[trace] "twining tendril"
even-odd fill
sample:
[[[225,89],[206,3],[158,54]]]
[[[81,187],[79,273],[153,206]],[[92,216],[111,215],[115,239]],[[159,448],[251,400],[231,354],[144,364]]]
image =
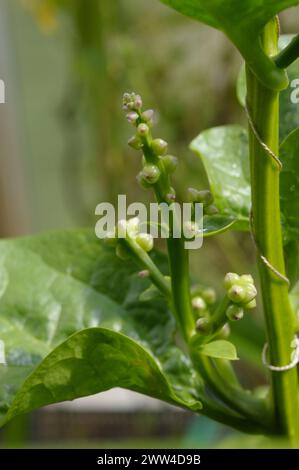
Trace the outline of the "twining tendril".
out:
[[[249,111],[248,105],[246,102],[245,109],[249,124],[255,137],[261,146],[271,158],[275,163],[279,171],[283,170],[282,169],[282,163],[279,158],[269,147],[261,138]],[[250,216],[250,227],[251,235],[258,252],[259,252],[259,256],[261,260],[265,265],[270,270],[279,278],[289,285],[290,285],[289,279],[283,274],[276,269],[262,253],[259,246],[254,231],[253,214],[251,209]]]
[[[297,366],[299,362],[299,339],[295,336],[294,340],[292,341],[291,346],[294,350],[292,354],[291,355],[291,361],[288,365],[282,366],[274,366],[268,363],[267,361],[267,357],[268,343],[265,344],[263,348],[262,355],[262,361],[265,367],[272,371],[281,372],[287,371]]]

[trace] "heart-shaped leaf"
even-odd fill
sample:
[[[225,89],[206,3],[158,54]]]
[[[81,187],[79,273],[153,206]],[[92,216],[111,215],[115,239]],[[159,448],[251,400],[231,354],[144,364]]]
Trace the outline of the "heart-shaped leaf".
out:
[[[174,344],[175,323],[162,299],[140,302],[138,297],[150,284],[148,280],[139,278],[136,273],[137,267],[130,263],[124,263],[115,256],[115,251],[97,240],[93,234],[87,231],[70,231],[11,241],[0,241],[0,280],[1,287],[0,310],[0,340],[4,348],[5,365],[0,365],[0,410],[10,418],[21,412],[29,411],[37,406],[87,395],[116,386],[124,386],[182,406],[199,409],[193,379],[194,375],[188,359]],[[159,254],[153,254],[163,270],[164,261]]]
[[[262,49],[260,39],[260,35],[264,27],[276,14],[285,9],[299,4],[299,0],[201,0],[160,0],[165,4],[190,17],[223,31],[237,47],[248,64],[263,83],[268,87],[276,89],[282,89],[287,85],[287,81],[284,71],[280,70],[272,60],[268,58]]]
[[[190,147],[201,159],[206,170],[212,192],[214,196],[216,205],[219,210],[221,215],[236,221],[232,227],[237,230],[244,230],[248,229],[248,223],[251,200],[250,190],[249,159],[248,140],[246,131],[241,127],[237,125],[233,125],[214,128],[204,131],[192,142]]]
[[[210,357],[223,359],[230,360],[238,360],[237,352],[235,346],[231,342],[224,340],[217,340],[209,343],[203,344],[200,349],[200,353]]]

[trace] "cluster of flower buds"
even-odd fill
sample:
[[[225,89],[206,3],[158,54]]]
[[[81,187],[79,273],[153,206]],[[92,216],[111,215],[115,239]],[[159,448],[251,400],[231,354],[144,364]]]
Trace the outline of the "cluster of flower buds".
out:
[[[256,301],[257,291],[255,286],[254,281],[251,275],[239,275],[235,273],[228,273],[225,277],[224,282],[224,286],[227,291],[227,296],[232,304],[227,308],[226,314],[229,320],[239,320],[243,318],[244,314],[244,309],[252,309],[256,307]]]
[[[153,139],[150,130],[154,123],[154,111],[150,109],[142,112],[142,100],[140,96],[134,93],[126,93],[123,98],[123,109],[127,112],[126,116],[128,121],[136,128],[136,133],[128,142],[129,146],[137,150],[143,150],[144,154],[143,161],[143,170],[138,174],[137,179],[142,188],[148,188],[158,182],[162,174],[169,175],[175,171],[178,162],[176,157],[168,154],[168,146],[167,142],[159,138]],[[175,191],[167,184],[166,192],[165,196],[169,195],[169,201],[175,199]]]
[[[196,286],[191,290],[193,291],[192,306],[194,310],[196,317],[202,316],[204,314],[208,312],[209,306],[215,304],[216,300],[216,294],[214,289],[210,288],[203,288],[200,286]]]
[[[152,250],[154,244],[153,237],[149,234],[140,231],[140,222],[139,218],[135,217],[128,220],[120,220],[117,225],[114,231],[107,234],[106,238],[106,242],[116,247],[116,253],[121,259],[125,259],[129,258],[131,253],[129,245],[122,243],[122,241],[131,240],[136,242],[138,246],[142,248],[146,253]]]
[[[196,189],[192,188],[188,188],[188,192],[191,202],[195,203],[199,203],[203,204],[203,214],[206,215],[214,215],[219,213],[218,209],[217,208],[214,204],[214,198],[210,190],[202,190],[200,191]]]

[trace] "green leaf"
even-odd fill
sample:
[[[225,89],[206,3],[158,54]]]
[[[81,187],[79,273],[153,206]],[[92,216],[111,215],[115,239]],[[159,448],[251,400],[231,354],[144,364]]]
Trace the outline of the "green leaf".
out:
[[[290,132],[299,127],[299,104],[291,102],[291,96],[294,89],[292,85],[293,80],[299,78],[299,58],[292,65],[288,67],[287,71],[289,79],[288,87],[283,90],[280,94],[280,141],[282,142]],[[237,96],[240,103],[245,108],[246,98],[246,76],[245,65],[243,64],[240,71],[237,82]],[[289,44],[294,36],[292,35],[282,35],[279,40],[280,51]]]
[[[6,365],[0,365],[0,410],[3,414],[8,411],[10,418],[21,411],[26,412],[42,403],[50,403],[86,395],[112,387],[127,384],[130,389],[152,394],[151,380],[161,380],[160,389],[166,393],[152,395],[182,406],[199,409],[200,405],[196,398],[194,375],[188,359],[174,343],[175,323],[163,299],[140,303],[139,296],[150,284],[149,280],[138,278],[136,265],[129,262],[124,263],[115,256],[114,250],[101,243],[90,231],[69,231],[29,238],[0,242],[0,340],[4,343]],[[122,383],[114,369],[115,382],[111,376],[94,379],[94,373],[100,366],[112,370],[117,362],[121,363]],[[81,362],[86,379],[80,386],[74,365],[82,354],[88,363]],[[138,356],[140,368],[148,371],[148,384],[145,375],[130,366]],[[164,272],[166,263],[163,257],[155,252],[153,256]],[[101,356],[109,342],[113,345],[114,354]],[[96,357],[91,350],[95,349],[94,338],[102,339],[103,344],[96,347]],[[47,380],[54,384],[54,389],[46,394]],[[34,386],[41,380],[41,388]],[[42,396],[37,397],[39,388]],[[59,380],[63,386],[58,388]],[[57,369],[54,363],[57,358]]]
[[[262,82],[268,87],[276,89],[283,89],[287,84],[285,73],[276,66],[273,60],[267,57],[262,49],[260,41],[260,35],[265,25],[279,12],[289,7],[299,4],[299,0],[201,0],[160,0],[166,4],[188,16],[218,29],[224,32],[240,51],[245,60]]]
[[[117,386],[136,391],[177,405],[186,406],[186,404],[176,396],[168,381],[155,360],[147,351],[131,339],[121,334],[108,329],[100,328],[90,328],[76,333],[51,352],[27,379],[17,394],[8,413],[7,420],[15,416],[52,403],[70,400],[110,389]],[[196,410],[200,409],[199,405],[194,403]]]
[[[237,353],[235,346],[231,342],[224,340],[216,340],[201,346],[200,351],[201,354],[211,357],[229,360],[238,360]]]
[[[282,221],[284,227],[285,241],[286,242],[293,240],[298,240],[299,234],[299,220],[298,216],[299,206],[299,161],[298,157],[299,145],[299,129],[296,129],[291,133],[281,145],[280,156],[283,166],[280,177],[281,209],[283,218]]]
[[[249,160],[248,141],[247,132],[241,127],[237,125],[218,127],[203,131],[191,144],[190,148],[201,158],[206,170],[212,192],[214,196],[216,205],[219,210],[221,215],[235,220],[234,229],[244,230],[248,229],[248,222],[250,210],[250,203],[251,199],[250,190]]]
[[[226,216],[226,215],[217,214],[212,216],[203,216],[203,237],[210,237],[224,232],[231,229],[235,225],[236,221],[235,217]]]

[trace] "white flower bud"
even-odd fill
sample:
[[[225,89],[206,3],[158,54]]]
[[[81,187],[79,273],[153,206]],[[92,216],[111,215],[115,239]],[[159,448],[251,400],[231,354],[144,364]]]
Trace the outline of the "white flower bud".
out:
[[[226,313],[227,316],[229,320],[233,321],[237,321],[242,319],[244,315],[244,311],[242,307],[235,305],[230,305],[227,310]]]
[[[154,139],[151,144],[152,151],[158,156],[162,156],[166,154],[168,147],[168,146],[167,142],[162,139],[161,139],[157,138],[159,139]]]
[[[141,248],[145,251],[148,252],[152,250],[154,245],[154,243],[152,235],[145,233],[139,233],[136,237],[136,241]]]
[[[203,298],[199,296],[197,296],[192,299],[192,305],[193,309],[194,309],[198,312],[202,312],[206,310],[207,306]]]
[[[224,279],[224,286],[227,290],[231,288],[234,284],[238,282],[240,278],[238,274],[228,272],[230,273],[227,273]]]

